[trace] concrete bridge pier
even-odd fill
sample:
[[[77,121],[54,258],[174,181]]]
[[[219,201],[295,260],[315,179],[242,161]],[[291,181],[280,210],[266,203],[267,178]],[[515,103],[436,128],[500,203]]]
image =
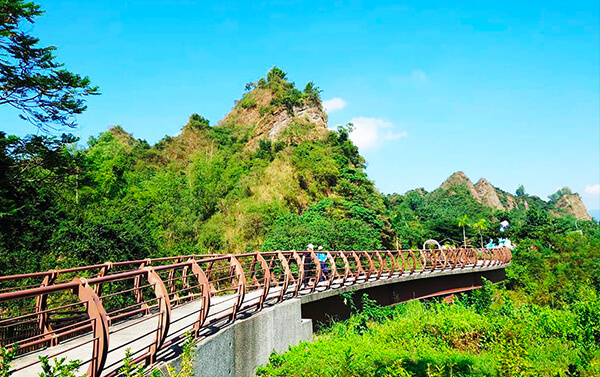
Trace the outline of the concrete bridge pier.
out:
[[[195,371],[194,376],[201,377],[254,377],[257,366],[268,363],[270,354],[274,351],[282,353],[301,342],[311,342],[313,338],[313,329],[311,319],[301,319],[301,299],[290,299],[256,313],[245,319],[237,320],[232,324],[201,341],[197,345],[194,357]],[[175,369],[179,371],[181,361],[180,357],[169,362]],[[165,371],[167,363],[163,363],[157,369]]]

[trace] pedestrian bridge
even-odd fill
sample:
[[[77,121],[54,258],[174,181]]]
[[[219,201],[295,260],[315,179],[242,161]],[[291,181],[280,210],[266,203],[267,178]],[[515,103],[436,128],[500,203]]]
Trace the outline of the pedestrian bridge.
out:
[[[93,377],[118,375],[126,350],[130,349],[134,362],[147,365],[176,359],[178,346],[188,333],[206,341],[239,325],[249,329],[237,336],[237,346],[229,339],[228,348],[237,348],[228,361],[218,348],[208,359],[221,358],[221,364],[238,362],[233,373],[230,367],[223,375],[247,375],[242,369],[254,370],[254,362],[263,363],[273,349],[280,352],[301,340],[310,340],[312,327],[333,317],[345,317],[349,313],[339,293],[351,291],[363,292],[384,305],[420,298],[452,294],[480,287],[483,276],[495,282],[504,279],[504,269],[511,261],[509,249],[438,249],[431,250],[347,251],[327,251],[324,263],[311,251],[284,251],[230,255],[192,255],[110,263],[13,276],[0,276],[0,345],[6,348],[18,345],[17,356],[12,364],[15,376],[35,376],[42,371],[38,356],[45,356],[80,360],[87,375]],[[268,318],[270,322],[251,323],[252,318]],[[210,355],[210,346],[202,347],[198,351]],[[264,340],[268,332],[271,340]]]

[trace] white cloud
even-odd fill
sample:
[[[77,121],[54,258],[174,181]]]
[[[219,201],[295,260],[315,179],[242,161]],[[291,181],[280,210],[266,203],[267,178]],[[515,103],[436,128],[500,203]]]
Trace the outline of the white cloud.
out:
[[[394,132],[393,128],[394,128],[393,124],[383,119],[367,117],[355,117],[349,121],[354,124],[354,129],[349,138],[360,148],[361,152],[380,146],[382,142],[387,141],[397,140],[408,135],[406,131],[398,132]]]
[[[591,185],[586,185],[585,190],[586,193],[592,195],[600,195],[600,184],[596,184],[596,185],[589,186]]]
[[[347,103],[346,101],[339,97],[336,97],[331,99],[323,101],[323,105],[327,113],[335,111],[340,110],[346,107]]]

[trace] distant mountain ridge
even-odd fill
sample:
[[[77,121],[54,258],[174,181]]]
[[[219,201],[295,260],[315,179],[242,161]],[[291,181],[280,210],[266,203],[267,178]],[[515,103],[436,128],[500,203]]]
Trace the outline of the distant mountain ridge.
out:
[[[454,173],[445,181],[441,185],[436,191],[440,190],[444,190],[451,194],[456,187],[465,187],[474,199],[480,204],[495,210],[506,211],[511,211],[517,209],[529,210],[532,201],[541,202],[543,200],[536,196],[530,196],[524,193],[521,195],[513,195],[503,190],[492,185],[484,178],[479,179],[474,185],[464,172],[460,171]],[[580,197],[577,193],[564,193],[554,203],[553,201],[545,202],[549,208],[550,213],[558,217],[569,215],[581,220],[591,220],[592,218],[588,212]]]

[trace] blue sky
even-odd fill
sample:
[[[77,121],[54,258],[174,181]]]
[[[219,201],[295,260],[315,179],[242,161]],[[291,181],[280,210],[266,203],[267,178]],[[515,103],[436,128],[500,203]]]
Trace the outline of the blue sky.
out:
[[[403,3],[380,1],[111,1],[44,1],[39,1],[46,12],[30,30],[46,44],[58,45],[57,57],[70,69],[89,76],[101,88],[102,96],[90,98],[88,111],[77,119],[81,127],[75,133],[84,140],[117,124],[152,144],[164,136],[177,134],[191,113],[200,113],[216,124],[233,106],[233,101],[242,95],[245,83],[262,77],[274,65],[280,66],[299,87],[312,80],[320,87],[328,108],[330,127],[351,121],[357,125],[353,137],[368,162],[368,173],[383,193],[402,192],[419,186],[431,191],[456,170],[463,170],[473,181],[485,176],[492,184],[511,192],[523,183],[527,192],[545,198],[559,187],[568,186],[581,194],[588,209],[600,209],[600,10],[598,1],[515,1],[493,2],[471,1],[435,2],[419,1]],[[36,131],[3,107],[0,116],[3,131],[21,135]]]

